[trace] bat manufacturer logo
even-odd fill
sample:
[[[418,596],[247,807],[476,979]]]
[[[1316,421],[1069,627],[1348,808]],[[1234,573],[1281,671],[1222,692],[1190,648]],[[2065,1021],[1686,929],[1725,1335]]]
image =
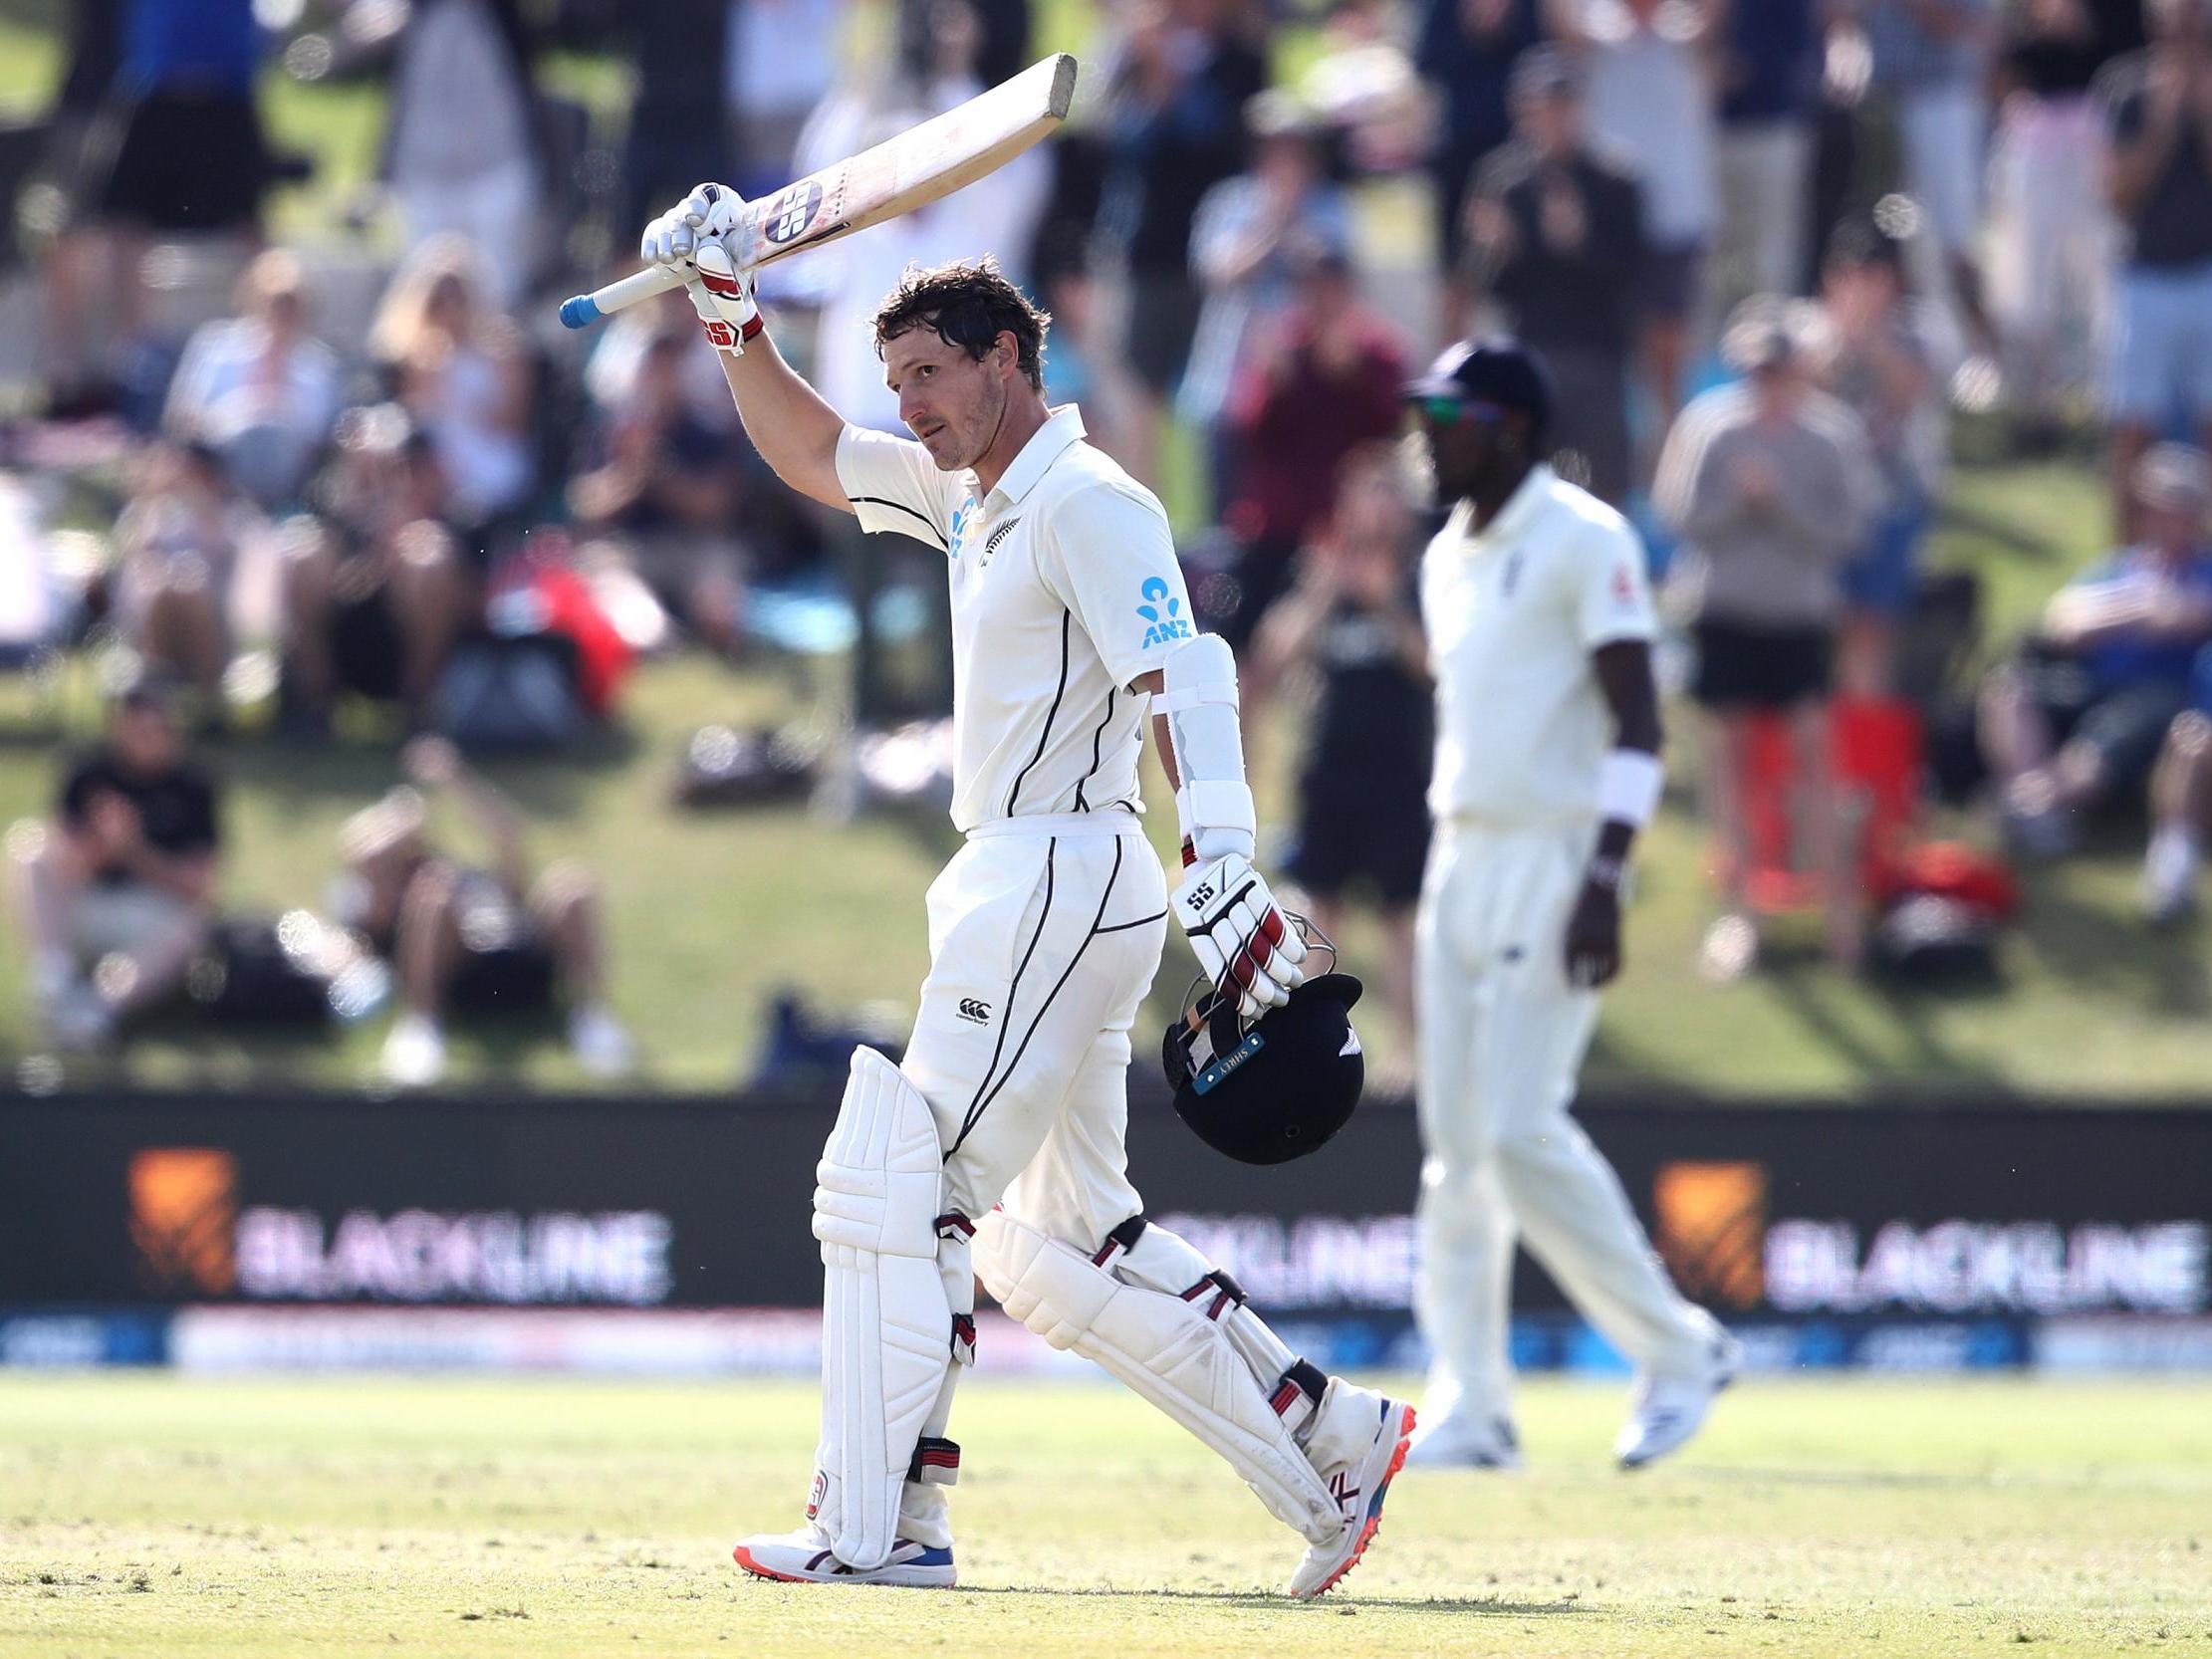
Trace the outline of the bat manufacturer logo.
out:
[[[992,1011],[987,1003],[971,998],[964,998],[959,1000],[957,1007],[957,1014],[959,1018],[970,1023],[981,1025],[988,1024]]]
[[[771,244],[781,246],[797,240],[812,224],[822,205],[824,194],[821,183],[809,181],[791,186],[771,201],[763,234]]]

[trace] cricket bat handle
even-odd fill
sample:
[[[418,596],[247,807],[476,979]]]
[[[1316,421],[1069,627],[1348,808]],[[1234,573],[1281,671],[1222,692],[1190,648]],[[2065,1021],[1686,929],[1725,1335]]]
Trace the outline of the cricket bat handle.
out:
[[[584,329],[616,312],[681,286],[684,279],[661,266],[648,266],[587,294],[575,296],[563,302],[559,309],[560,321],[569,330]]]

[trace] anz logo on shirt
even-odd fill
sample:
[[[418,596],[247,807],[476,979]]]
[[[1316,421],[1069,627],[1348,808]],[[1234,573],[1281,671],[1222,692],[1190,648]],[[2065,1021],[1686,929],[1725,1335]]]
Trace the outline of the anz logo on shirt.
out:
[[[952,516],[949,535],[948,558],[956,563],[959,559],[965,530],[975,514],[976,504],[972,497],[957,508]]]
[[[1157,576],[1145,579],[1140,591],[1141,601],[1135,609],[1147,624],[1140,649],[1146,649],[1168,641],[1193,637],[1189,620],[1179,614],[1180,600],[1170,595],[1168,585]]]

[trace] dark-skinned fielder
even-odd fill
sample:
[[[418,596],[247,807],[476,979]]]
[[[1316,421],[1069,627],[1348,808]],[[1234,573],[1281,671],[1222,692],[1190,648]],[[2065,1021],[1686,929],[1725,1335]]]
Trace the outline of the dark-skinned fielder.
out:
[[[1432,1466],[1511,1467],[1520,1461],[1510,1399],[1509,1283],[1517,1235],[1577,1306],[1639,1370],[1629,1419],[1613,1448],[1622,1466],[1637,1467],[1682,1446],[1736,1366],[1735,1342],[1669,1283],[1612,1170],[1570,1114],[1601,988],[1620,969],[1620,894],[1632,841],[1661,799],[1660,727],[1650,648],[1654,625],[1641,541],[1621,516],[1544,463],[1551,396],[1541,363],[1516,341],[1498,339],[1452,346],[1407,393],[1448,519],[1422,556],[1421,601],[1437,695],[1436,760],[1428,804],[1437,823],[1415,930],[1423,1149],[1416,1309],[1431,1351],[1429,1394],[1408,1462]]]

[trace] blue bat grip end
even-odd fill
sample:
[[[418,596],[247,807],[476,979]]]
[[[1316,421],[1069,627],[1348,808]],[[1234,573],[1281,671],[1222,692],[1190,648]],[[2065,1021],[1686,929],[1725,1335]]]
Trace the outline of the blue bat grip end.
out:
[[[559,309],[560,320],[567,329],[578,330],[588,327],[601,319],[602,315],[600,308],[590,295],[578,295],[563,302]]]

